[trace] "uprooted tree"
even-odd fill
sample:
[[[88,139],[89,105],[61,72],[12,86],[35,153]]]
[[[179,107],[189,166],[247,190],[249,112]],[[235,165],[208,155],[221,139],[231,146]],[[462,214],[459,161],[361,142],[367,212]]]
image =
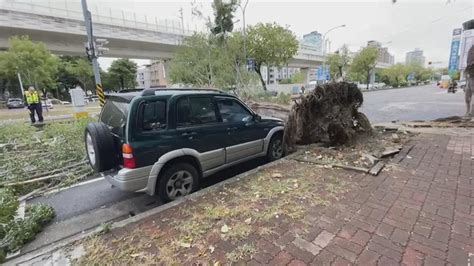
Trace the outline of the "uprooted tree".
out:
[[[321,86],[317,86],[314,90],[303,96],[292,108],[289,115],[284,134],[284,147],[287,152],[293,151],[296,145],[304,145],[321,142],[330,145],[350,144],[357,140],[357,136],[366,136],[372,134],[372,129],[369,121],[366,116],[358,111],[363,102],[363,95],[356,85],[345,82],[331,83]]]

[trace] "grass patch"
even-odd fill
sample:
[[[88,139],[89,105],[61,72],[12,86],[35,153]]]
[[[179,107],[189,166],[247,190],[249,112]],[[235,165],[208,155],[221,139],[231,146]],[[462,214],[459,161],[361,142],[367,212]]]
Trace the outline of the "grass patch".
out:
[[[251,226],[244,223],[238,223],[233,226],[226,235],[226,236],[229,240],[236,241],[244,239],[248,237],[252,231],[252,230]]]
[[[254,245],[250,244],[245,244],[243,245],[238,247],[234,250],[226,255],[226,256],[229,261],[234,263],[242,260],[245,258],[250,258],[256,253],[256,249]]]
[[[152,237],[155,227],[142,226],[146,229],[140,234],[138,240],[127,236],[114,243],[113,250],[103,250],[103,252],[113,252],[105,257],[94,257],[85,264],[145,264],[150,256],[144,243],[152,243],[158,250],[153,254],[159,254],[159,263],[170,264],[186,264],[204,260],[213,261],[217,260],[221,263],[235,263],[251,257],[256,252],[256,248],[250,242],[249,236],[254,234],[261,236],[277,234],[271,222],[276,216],[284,219],[285,223],[303,222],[310,208],[317,206],[330,206],[333,198],[346,191],[348,183],[341,179],[334,177],[328,177],[324,178],[323,174],[330,170],[315,168],[310,165],[301,164],[295,167],[291,162],[283,166],[282,175],[274,175],[275,171],[264,171],[225,188],[213,198],[205,197],[199,199],[195,202],[178,206],[173,211],[164,213],[155,219],[157,228],[161,228],[160,234]],[[214,243],[225,241],[240,245],[226,255],[227,261],[219,261],[223,258],[213,257]],[[129,254],[140,254],[132,259]],[[108,243],[101,243],[97,242],[92,244],[108,245]],[[93,245],[88,247],[94,249]]]

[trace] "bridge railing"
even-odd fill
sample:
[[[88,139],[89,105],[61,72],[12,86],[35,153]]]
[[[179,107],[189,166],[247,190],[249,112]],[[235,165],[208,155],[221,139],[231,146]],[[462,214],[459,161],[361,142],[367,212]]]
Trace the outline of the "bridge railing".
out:
[[[96,5],[89,8],[92,14],[92,19],[93,23],[97,23],[116,26],[160,32],[161,33],[169,33],[187,36],[191,35],[195,32],[183,26],[180,22],[173,20],[158,20],[157,17],[153,17],[132,12],[127,12],[122,10],[106,9],[98,9]],[[0,0],[0,9],[49,16],[83,21],[84,19],[81,7],[77,2],[72,2],[64,1],[61,6],[56,5],[52,6],[50,0],[47,5],[43,5],[35,3],[19,2],[7,0]]]

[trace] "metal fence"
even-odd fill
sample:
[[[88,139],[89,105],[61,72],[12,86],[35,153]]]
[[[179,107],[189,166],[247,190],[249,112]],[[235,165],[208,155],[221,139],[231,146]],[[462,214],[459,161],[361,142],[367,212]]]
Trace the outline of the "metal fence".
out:
[[[165,33],[169,33],[187,36],[191,35],[195,32],[185,27],[177,20],[159,19],[154,16],[149,16],[110,8],[108,9],[99,9],[95,4],[89,7],[92,14],[93,23],[97,23],[136,29],[140,29]],[[49,0],[47,5],[43,5],[35,3],[31,0],[28,2],[20,2],[9,0],[0,1],[0,9],[56,17],[84,21],[82,9],[80,3],[64,1],[65,2],[55,1],[52,4]]]

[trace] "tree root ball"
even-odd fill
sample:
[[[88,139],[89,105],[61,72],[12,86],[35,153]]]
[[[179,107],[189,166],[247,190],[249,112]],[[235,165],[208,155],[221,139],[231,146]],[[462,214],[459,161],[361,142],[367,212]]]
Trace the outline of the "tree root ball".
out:
[[[293,151],[296,145],[305,145],[320,142],[333,146],[338,145],[352,144],[359,136],[367,136],[372,134],[372,128],[370,123],[366,116],[358,111],[363,102],[363,94],[355,84],[344,82],[339,82],[318,86],[313,90],[302,96],[293,106],[289,115],[284,134],[284,147],[287,152]]]

